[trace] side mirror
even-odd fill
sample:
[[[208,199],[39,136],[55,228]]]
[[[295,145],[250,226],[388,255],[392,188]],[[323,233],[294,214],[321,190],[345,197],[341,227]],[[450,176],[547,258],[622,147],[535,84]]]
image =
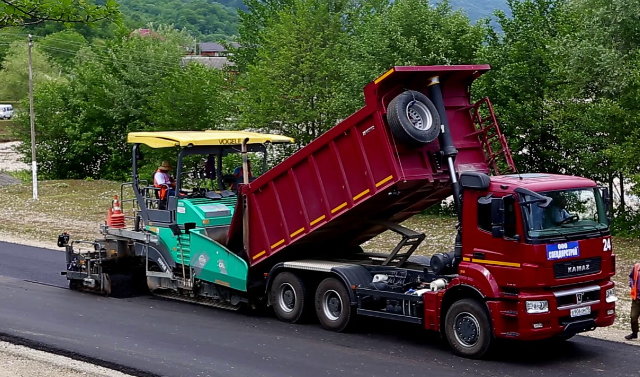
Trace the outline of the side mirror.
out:
[[[610,194],[609,189],[606,187],[599,187],[600,193],[603,200],[603,203],[605,207],[606,215],[609,224],[610,226],[611,221],[610,204],[611,206]]]

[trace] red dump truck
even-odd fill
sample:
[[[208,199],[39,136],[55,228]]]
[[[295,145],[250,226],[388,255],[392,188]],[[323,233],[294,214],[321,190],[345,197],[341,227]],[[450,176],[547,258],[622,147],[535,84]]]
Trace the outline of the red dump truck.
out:
[[[616,272],[610,237],[607,190],[586,178],[548,174],[518,174],[488,99],[470,103],[470,87],[474,80],[489,69],[489,65],[460,66],[395,67],[365,87],[365,106],[299,151],[252,181],[246,173],[241,182],[232,182],[223,174],[222,159],[233,152],[242,154],[244,171],[248,172],[247,153],[268,151],[264,144],[292,141],[282,136],[214,131],[190,132],[133,132],[128,137],[133,146],[133,182],[122,186],[132,189],[135,214],[128,229],[118,222],[101,228],[104,236],[84,252],[64,234],[58,241],[67,250],[67,277],[72,288],[113,294],[142,277],[153,294],[233,309],[246,305],[269,304],[279,319],[294,324],[314,313],[325,330],[344,331],[361,315],[411,323],[442,333],[457,355],[480,358],[498,338],[529,340],[552,338],[561,339],[614,323],[616,295],[611,277]],[[426,235],[403,227],[399,223],[452,196],[459,222],[452,250],[429,250],[430,257],[412,255]],[[176,195],[159,198],[157,189],[140,179],[137,167],[141,148],[178,147]],[[389,229],[402,239],[389,253],[367,252],[360,245]],[[196,155],[206,156],[208,185],[196,184],[184,167]]]

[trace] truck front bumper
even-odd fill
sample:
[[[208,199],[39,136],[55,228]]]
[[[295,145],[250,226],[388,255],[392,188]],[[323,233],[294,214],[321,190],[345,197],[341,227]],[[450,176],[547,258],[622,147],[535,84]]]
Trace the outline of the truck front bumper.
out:
[[[534,340],[545,339],[563,335],[568,336],[578,333],[593,330],[597,327],[603,327],[613,325],[615,317],[615,297],[606,298],[606,292],[614,287],[614,283],[609,281],[602,284],[538,294],[519,293],[517,299],[509,300],[489,301],[488,304],[494,325],[494,336],[501,338],[508,338],[526,340]],[[528,313],[526,301],[548,301],[548,311],[541,313]],[[589,299],[583,301],[583,297]]]

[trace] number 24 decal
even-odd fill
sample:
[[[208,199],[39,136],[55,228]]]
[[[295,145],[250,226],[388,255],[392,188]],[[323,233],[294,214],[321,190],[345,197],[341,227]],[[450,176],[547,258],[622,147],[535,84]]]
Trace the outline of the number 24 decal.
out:
[[[610,238],[606,238],[602,240],[603,242],[603,251],[611,251],[612,249],[611,240]]]

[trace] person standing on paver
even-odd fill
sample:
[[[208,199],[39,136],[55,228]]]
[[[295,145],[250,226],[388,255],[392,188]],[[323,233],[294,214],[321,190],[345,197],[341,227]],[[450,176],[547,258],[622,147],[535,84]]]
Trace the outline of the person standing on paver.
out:
[[[627,340],[638,339],[639,326],[638,322],[640,315],[640,298],[638,295],[638,291],[640,283],[640,262],[634,265],[629,276],[629,284],[631,288],[631,297],[632,299],[630,320],[632,333],[624,337]]]

